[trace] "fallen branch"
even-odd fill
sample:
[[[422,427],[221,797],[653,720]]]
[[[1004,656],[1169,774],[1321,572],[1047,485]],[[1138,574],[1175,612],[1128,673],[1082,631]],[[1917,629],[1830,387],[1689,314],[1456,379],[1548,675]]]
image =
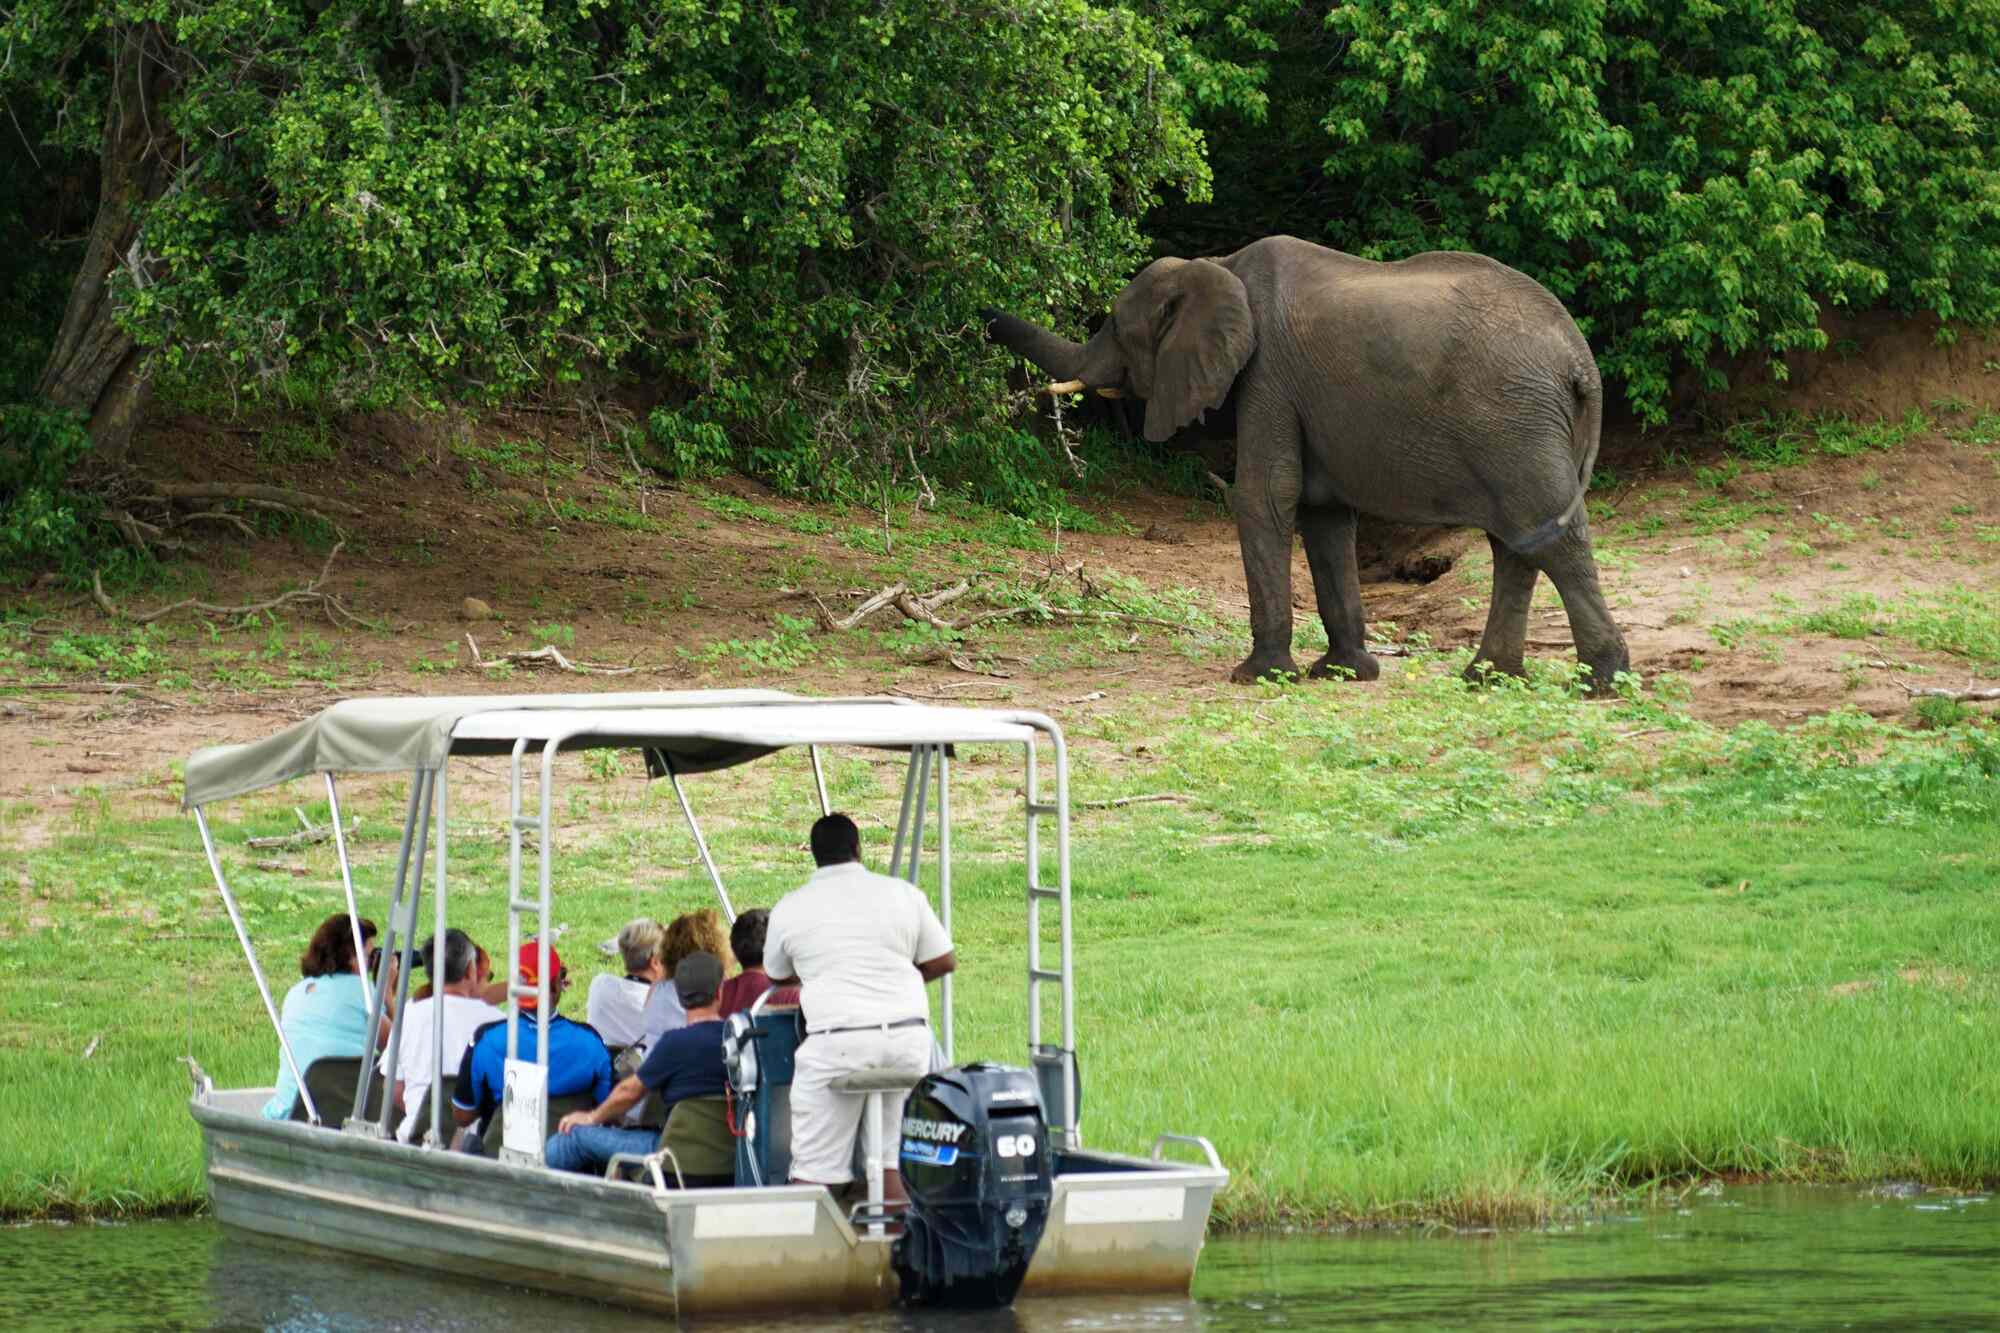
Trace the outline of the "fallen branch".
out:
[[[335,542],[319,572],[304,588],[288,591],[263,601],[237,606],[223,606],[191,598],[145,613],[131,612],[113,603],[103,588],[100,574],[93,570],[93,599],[108,616],[141,624],[151,623],[181,610],[192,610],[212,615],[242,617],[297,603],[317,604],[336,625],[344,621],[352,625],[367,628],[369,624],[346,607],[337,596],[322,590],[321,586],[328,576],[333,562],[345,545],[343,540]]]
[[[896,598],[906,592],[903,584],[894,584],[868,597],[856,610],[845,616],[836,618],[816,594],[812,594],[818,607],[823,628],[834,631],[844,631],[853,628],[870,615],[894,602]]]
[[[298,877],[304,877],[310,873],[309,868],[276,860],[264,859],[251,862],[253,868],[275,873],[283,873]]]
[[[362,518],[363,512],[358,506],[280,487],[258,484],[218,483],[177,483],[151,482],[154,492],[168,500],[226,500],[259,501],[286,508],[329,511]]]
[[[1192,800],[1192,796],[1182,793],[1169,792],[1128,796],[1101,800],[1078,801],[1073,803],[1076,809],[1093,809],[1116,808],[1145,803],[1180,803]]]
[[[305,827],[292,834],[250,838],[245,841],[248,848],[259,850],[279,849],[284,850],[295,850],[325,842],[333,836],[333,825],[315,826],[307,823]],[[347,831],[351,836],[358,829],[358,817],[349,820]],[[302,813],[299,818],[304,821]]]
[[[473,651],[473,666],[482,669],[519,666],[534,668],[546,663],[561,671],[575,674],[617,676],[631,674],[638,670],[636,666],[621,666],[570,660],[552,645],[545,645],[537,650],[512,652],[493,657],[483,657],[469,633],[466,638]]]
[[[1914,687],[1898,682],[1899,686],[1912,698],[1939,698],[1962,702],[1987,702],[2000,701],[2000,687],[1975,688],[1969,683],[1965,689],[1955,690],[1938,687]]]

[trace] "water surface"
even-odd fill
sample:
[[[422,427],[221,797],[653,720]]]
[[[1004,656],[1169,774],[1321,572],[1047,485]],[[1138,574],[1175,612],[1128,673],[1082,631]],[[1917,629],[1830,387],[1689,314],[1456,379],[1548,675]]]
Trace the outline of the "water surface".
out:
[[[2000,1327],[2000,1201],[1936,1194],[1891,1198],[1859,1190],[1764,1187],[1692,1197],[1681,1207],[1604,1215],[1545,1232],[1477,1235],[1401,1233],[1217,1240],[1206,1248],[1192,1297],[1024,1301],[1011,1311],[947,1319],[930,1313],[764,1318],[727,1325],[765,1330],[846,1329],[856,1333],[940,1329],[950,1333],[1029,1333],[1153,1329],[1236,1331],[1370,1326],[1899,1328]],[[659,1321],[625,1311],[261,1242],[200,1221],[0,1229],[0,1329],[274,1330],[280,1333],[392,1333],[397,1330],[485,1333],[522,1330],[592,1333]]]

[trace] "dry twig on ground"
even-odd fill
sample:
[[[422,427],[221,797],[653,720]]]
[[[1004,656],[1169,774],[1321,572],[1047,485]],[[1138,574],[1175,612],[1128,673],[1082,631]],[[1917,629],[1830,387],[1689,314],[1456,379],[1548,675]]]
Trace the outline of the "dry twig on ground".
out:
[[[1966,688],[1956,690],[1938,687],[1915,687],[1897,682],[1910,698],[1939,698],[1962,702],[1989,702],[2000,701],[2000,687],[1975,687],[1970,679]]]
[[[1169,792],[1127,796],[1100,800],[1077,801],[1073,803],[1076,809],[1099,809],[1116,808],[1145,803],[1180,803],[1192,800],[1192,796],[1182,793]]]
[[[546,664],[566,673],[593,675],[618,676],[633,674],[638,668],[632,665],[622,666],[571,660],[552,645],[546,645],[536,650],[511,652],[491,657],[483,656],[475,640],[469,633],[465,636],[472,653],[474,667],[482,669],[516,667],[537,668]]]
[[[295,850],[325,842],[333,836],[333,826],[329,824],[325,826],[313,826],[296,807],[294,813],[304,827],[292,834],[248,838],[245,844],[248,848],[260,850],[276,849]],[[349,821],[345,832],[351,837],[358,829],[358,817]]]
[[[333,623],[372,629],[369,622],[355,614],[336,596],[323,590],[321,586],[329,575],[332,564],[344,546],[342,540],[335,542],[319,572],[304,588],[287,591],[262,601],[236,606],[225,606],[190,598],[144,613],[127,610],[113,602],[103,588],[100,574],[93,570],[93,599],[108,616],[141,624],[151,623],[183,609],[214,615],[240,617],[295,604],[317,605]]]

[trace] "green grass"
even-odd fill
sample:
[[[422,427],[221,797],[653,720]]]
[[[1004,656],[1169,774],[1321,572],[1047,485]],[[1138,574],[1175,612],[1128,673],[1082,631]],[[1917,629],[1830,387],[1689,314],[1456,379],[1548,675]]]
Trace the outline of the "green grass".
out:
[[[1523,1221],[1668,1178],[1736,1172],[1812,1180],[1906,1174],[1960,1186],[2000,1180],[2000,1031],[1991,849],[2000,833],[2000,731],[1987,721],[1914,732],[1842,711],[1783,732],[1756,723],[1719,731],[1650,696],[1581,704],[1573,669],[1538,665],[1534,680],[1470,692],[1452,678],[1460,657],[1424,655],[1379,688],[1267,687],[1200,700],[1135,697],[1072,728],[1077,799],[1172,791],[1179,801],[1079,811],[1074,879],[1086,1141],[1140,1151],[1163,1129],[1210,1135],[1236,1175],[1217,1212],[1224,1225],[1422,1219]],[[180,1057],[189,1049],[226,1086],[269,1082],[275,1048],[187,821],[163,813],[173,779],[158,773],[128,791],[88,793],[61,824],[0,809],[0,1213],[118,1212],[198,1207],[203,1189]],[[665,916],[713,901],[669,792],[644,785],[635,765],[561,760],[558,918],[579,989],[600,963],[593,945],[640,911]],[[961,1056],[1019,1061],[1024,1030],[1017,758],[968,746],[953,771]],[[738,905],[767,904],[803,876],[811,776],[802,756],[785,756],[689,784]],[[282,990],[306,931],[341,902],[330,850],[248,853],[243,838],[289,829],[304,788],[218,810],[223,852],[269,972]],[[453,785],[453,918],[489,944],[505,936],[498,780],[473,770]],[[346,790],[362,900],[379,920],[403,805],[397,782],[369,778]],[[841,752],[828,765],[835,802],[860,816],[869,853],[882,860],[901,775],[893,757]],[[304,878],[254,864],[277,859],[310,868]]]

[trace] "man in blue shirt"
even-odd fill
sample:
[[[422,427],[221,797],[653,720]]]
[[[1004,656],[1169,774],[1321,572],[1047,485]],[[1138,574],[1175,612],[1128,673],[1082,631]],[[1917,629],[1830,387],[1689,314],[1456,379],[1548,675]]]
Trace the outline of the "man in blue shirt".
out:
[[[454,1119],[461,1126],[488,1122],[504,1096],[508,1020],[518,1024],[517,1059],[535,1061],[540,1033],[534,997],[516,1001],[513,1017],[489,1023],[477,1029],[461,1060],[452,1103]],[[551,1008],[547,1095],[551,1098],[586,1093],[602,1103],[612,1091],[612,1062],[607,1047],[594,1029],[553,1012],[567,984],[568,974],[552,945],[549,951]],[[539,964],[539,942],[531,938],[520,947],[519,970],[524,985],[536,984]]]
[[[625,1079],[593,1111],[569,1113],[546,1143],[545,1162],[552,1169],[600,1174],[616,1154],[647,1154],[656,1150],[661,1136],[658,1130],[618,1127],[616,1122],[650,1090],[659,1091],[669,1114],[675,1103],[690,1098],[723,1096],[726,1087],[722,1044],[727,1025],[719,1017],[718,998],[722,983],[722,966],[717,955],[701,950],[682,959],[676,967],[672,982],[688,1016],[688,1026],[659,1036],[637,1073]]]

